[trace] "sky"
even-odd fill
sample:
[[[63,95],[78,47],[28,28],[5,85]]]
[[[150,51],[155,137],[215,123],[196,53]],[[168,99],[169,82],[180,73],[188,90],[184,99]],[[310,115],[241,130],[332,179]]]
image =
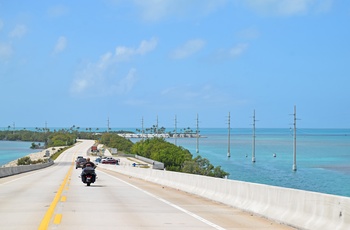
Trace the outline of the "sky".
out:
[[[227,128],[229,115],[231,128],[252,128],[254,110],[257,128],[290,128],[293,124],[294,105],[296,109],[297,128],[350,128],[350,1],[343,0],[161,0],[39,1],[0,0],[0,102],[2,106],[0,113],[0,127],[103,127],[121,128],[126,127],[150,127],[157,124],[164,127],[196,127],[211,128]]]

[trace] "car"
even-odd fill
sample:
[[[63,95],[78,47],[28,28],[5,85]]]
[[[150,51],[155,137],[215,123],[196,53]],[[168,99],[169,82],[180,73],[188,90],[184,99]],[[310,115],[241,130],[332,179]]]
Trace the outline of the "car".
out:
[[[119,160],[115,159],[111,157],[107,157],[107,158],[102,159],[101,163],[104,164],[118,164]]]
[[[74,161],[77,162],[81,159],[85,157],[82,156],[77,156],[76,160]]]
[[[85,158],[82,156],[77,156],[77,157],[76,161],[80,159],[81,158]]]
[[[84,158],[77,158],[76,163],[76,170],[78,168],[82,168],[84,164],[87,160]]]
[[[102,161],[101,157],[99,157],[95,159],[96,164],[97,163],[101,163],[101,159]]]

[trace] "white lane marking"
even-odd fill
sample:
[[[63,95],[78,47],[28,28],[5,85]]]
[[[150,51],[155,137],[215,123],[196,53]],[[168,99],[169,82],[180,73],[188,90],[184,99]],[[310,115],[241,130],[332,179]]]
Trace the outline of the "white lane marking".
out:
[[[226,229],[221,227],[193,213],[174,204],[155,195],[144,190],[129,183],[125,181],[113,176],[101,171],[99,171],[99,173],[103,173],[126,184],[148,195],[168,205],[185,213],[206,224],[216,229],[220,230],[224,230]]]

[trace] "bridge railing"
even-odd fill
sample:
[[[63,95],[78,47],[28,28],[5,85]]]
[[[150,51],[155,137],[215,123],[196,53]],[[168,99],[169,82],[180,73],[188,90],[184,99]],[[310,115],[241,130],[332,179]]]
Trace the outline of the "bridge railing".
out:
[[[9,176],[22,173],[31,171],[44,168],[50,166],[54,164],[53,160],[49,162],[40,164],[26,165],[17,166],[9,167],[1,167],[0,170],[0,178]]]
[[[112,169],[127,175],[139,178],[194,194],[244,210],[299,229],[350,229],[350,197],[338,196],[287,188],[245,182],[197,175],[167,171],[131,167],[129,166],[117,166]]]

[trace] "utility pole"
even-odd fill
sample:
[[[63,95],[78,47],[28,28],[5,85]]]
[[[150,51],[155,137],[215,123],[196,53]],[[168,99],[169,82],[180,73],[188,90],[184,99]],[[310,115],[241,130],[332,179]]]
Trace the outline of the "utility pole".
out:
[[[255,121],[256,123],[255,116],[255,111],[254,109],[253,116],[253,136],[252,151],[252,161],[254,164],[256,160],[255,157],[255,136],[256,138],[255,131]]]
[[[296,117],[296,107],[294,104],[294,115],[293,113],[294,117],[294,138],[293,153],[293,171],[297,171],[296,158],[296,122],[297,118]]]
[[[197,137],[196,144],[196,153],[199,153],[199,121],[198,114],[197,112],[197,117],[196,121],[197,119],[196,126],[196,139]]]
[[[158,136],[158,116],[157,114],[156,121],[156,136]]]
[[[109,133],[110,127],[109,128],[110,123],[109,118],[108,116],[107,123],[107,133]]]
[[[231,153],[230,155],[230,141],[231,143],[230,139],[231,141],[230,134],[231,129],[230,126],[230,111],[228,114],[228,148],[227,157],[230,157]]]
[[[174,136],[174,140],[176,147],[177,145],[177,117],[175,114],[175,125]]]
[[[142,142],[144,139],[144,119],[142,115]]]

